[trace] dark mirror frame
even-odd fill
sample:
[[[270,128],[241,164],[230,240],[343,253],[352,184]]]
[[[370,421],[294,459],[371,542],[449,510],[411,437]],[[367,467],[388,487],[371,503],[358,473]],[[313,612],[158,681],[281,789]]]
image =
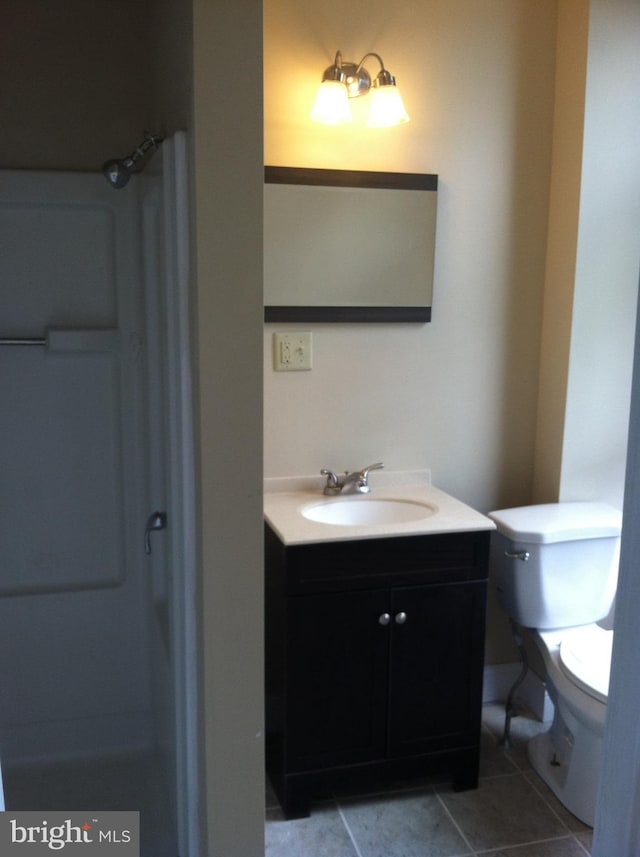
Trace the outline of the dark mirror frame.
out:
[[[265,166],[265,183],[296,185],[308,185],[403,190],[437,191],[439,177],[434,174],[402,173]],[[264,309],[264,321],[277,323],[292,322],[320,323],[325,322],[412,322],[423,323],[431,321],[431,305],[407,306],[359,306],[267,305]]]

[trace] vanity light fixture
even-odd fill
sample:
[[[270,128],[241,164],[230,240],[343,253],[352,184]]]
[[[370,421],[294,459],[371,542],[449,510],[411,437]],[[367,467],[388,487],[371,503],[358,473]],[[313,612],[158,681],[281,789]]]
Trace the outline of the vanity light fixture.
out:
[[[367,126],[374,128],[387,127],[411,121],[406,111],[394,76],[386,69],[380,56],[372,52],[367,53],[358,64],[343,61],[341,52],[337,51],[333,65],[325,69],[310,118],[314,121],[329,125],[337,125],[350,122],[352,118],[349,103],[349,99],[370,93],[370,105]],[[373,80],[364,66],[365,61],[370,57],[376,58],[380,65],[380,70]]]

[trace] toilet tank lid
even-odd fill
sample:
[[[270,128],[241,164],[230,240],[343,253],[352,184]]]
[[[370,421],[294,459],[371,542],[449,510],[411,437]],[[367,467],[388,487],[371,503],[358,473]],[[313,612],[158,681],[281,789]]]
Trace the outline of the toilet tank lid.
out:
[[[498,532],[515,541],[538,543],[549,543],[593,538],[616,537],[620,535],[622,520],[621,512],[608,504],[596,502],[563,502],[519,507],[494,511],[487,515],[495,522]]]

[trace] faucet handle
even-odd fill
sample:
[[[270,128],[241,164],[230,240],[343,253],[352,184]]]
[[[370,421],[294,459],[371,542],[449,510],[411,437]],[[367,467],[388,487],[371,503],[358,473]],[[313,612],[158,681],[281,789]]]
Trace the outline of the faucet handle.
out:
[[[357,475],[357,481],[356,485],[358,493],[368,494],[371,490],[368,481],[369,472],[372,470],[383,469],[384,467],[382,461],[368,466],[359,471],[358,473],[353,475]]]
[[[360,476],[362,480],[366,483],[368,478],[369,472],[372,470],[377,470],[384,469],[384,464],[381,462],[379,462],[368,466],[360,471]]]
[[[333,494],[340,493],[341,489],[339,478],[335,472],[324,467],[320,472],[322,475],[327,477],[327,481],[324,489],[324,493],[329,495]]]

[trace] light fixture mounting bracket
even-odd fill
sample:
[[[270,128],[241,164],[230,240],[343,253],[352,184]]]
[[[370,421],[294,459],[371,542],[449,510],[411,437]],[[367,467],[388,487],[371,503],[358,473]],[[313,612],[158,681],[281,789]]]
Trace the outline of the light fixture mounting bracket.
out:
[[[367,93],[371,87],[372,80],[370,75],[362,64],[356,65],[355,63],[342,61],[341,68],[344,76],[343,80],[347,89],[348,98],[353,98],[358,97]]]

